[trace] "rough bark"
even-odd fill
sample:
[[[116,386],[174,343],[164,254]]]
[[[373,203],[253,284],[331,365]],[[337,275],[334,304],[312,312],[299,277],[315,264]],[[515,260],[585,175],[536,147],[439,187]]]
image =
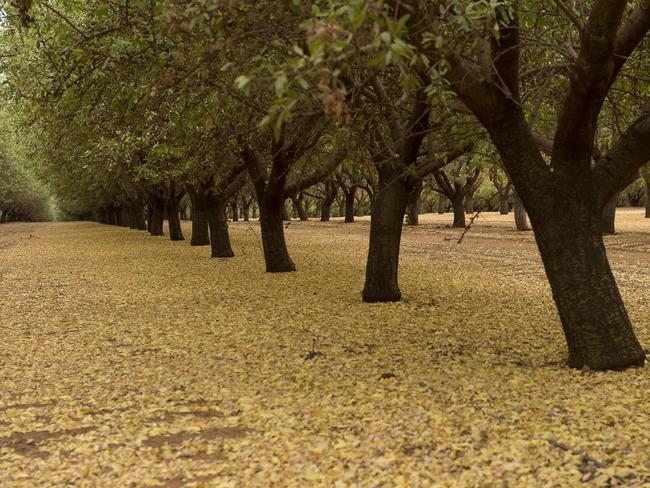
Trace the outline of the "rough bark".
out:
[[[633,332],[632,326],[609,265],[600,230],[601,211],[591,208],[582,208],[574,201],[568,201],[555,212],[533,221],[536,238],[558,309],[569,349],[569,366],[576,368],[588,367],[597,370],[618,369],[643,364],[645,355]]]
[[[619,195],[618,191],[607,203],[604,208],[602,213],[601,222],[601,229],[602,233],[607,235],[611,235],[615,234],[615,226],[616,212]]]
[[[260,223],[262,240],[266,266],[266,271],[271,273],[296,271],[295,264],[289,256],[284,233],[284,220],[283,215],[286,211],[284,204],[284,197],[281,193],[273,195],[272,192],[266,191],[265,196],[260,203]]]
[[[372,203],[369,247],[366,271],[366,280],[362,294],[363,302],[391,302],[400,300],[401,294],[398,284],[398,273],[399,255],[403,218],[407,203],[409,192],[403,180],[395,169],[379,167],[379,189]]]
[[[203,185],[193,185],[188,187],[188,190],[192,206],[192,227],[191,246],[204,246],[210,244],[209,235],[208,223],[205,205],[206,190]]]
[[[209,194],[206,198],[206,213],[209,226],[211,250],[211,257],[216,258],[227,258],[234,257],[234,252],[231,246],[228,227],[228,220],[226,212],[226,208],[227,204],[225,200],[219,199]]]

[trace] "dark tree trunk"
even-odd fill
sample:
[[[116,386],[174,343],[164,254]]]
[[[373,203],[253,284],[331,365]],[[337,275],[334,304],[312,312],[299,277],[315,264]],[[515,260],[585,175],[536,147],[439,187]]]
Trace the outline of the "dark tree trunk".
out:
[[[439,194],[438,207],[437,213],[439,214],[443,214],[447,212],[448,206],[448,200],[446,196],[441,194]]]
[[[559,313],[569,348],[569,366],[576,368],[588,367],[595,370],[622,369],[631,366],[643,366],[645,355],[633,332],[632,326],[609,265],[601,233],[601,210],[580,207],[574,199],[567,200],[554,211],[549,208],[548,213],[537,216],[533,223],[536,238]]]
[[[416,183],[415,183],[409,193],[407,207],[407,213],[408,225],[415,226],[419,225],[420,203],[420,198],[423,188],[423,183],[421,179]]]
[[[352,187],[349,191],[345,193],[345,223],[353,223],[355,214],[354,207],[356,191],[356,187]]]
[[[165,208],[165,199],[159,197],[155,197],[152,202],[151,228],[150,232],[152,236],[160,236],[164,235],[163,231],[163,227]]]
[[[284,213],[286,213],[286,208],[284,204],[284,196],[281,194],[274,194],[268,189],[264,195],[260,203],[260,224],[263,247],[267,272],[288,272],[295,271],[295,265],[289,255],[284,234]]]
[[[530,230],[530,226],[528,225],[527,214],[522,201],[516,189],[513,189],[513,205],[514,209],[516,230],[519,231],[526,231]]]
[[[308,221],[308,215],[305,206],[304,195],[301,194],[297,197],[292,197],[292,202],[300,220],[303,221]]]
[[[125,206],[127,214],[127,220],[129,228],[133,230],[137,230],[138,226],[137,215],[137,206],[134,204],[129,204]]]
[[[205,205],[205,196],[206,190],[199,185],[190,188],[189,191],[192,207],[192,227],[191,246],[204,246],[210,244],[208,224]]]
[[[238,222],[239,220],[239,215],[238,202],[236,197],[230,201],[230,205],[232,216],[232,221],[234,222]]]
[[[136,222],[136,228],[139,230],[148,230],[147,223],[145,219],[144,210],[141,204],[136,204],[133,209],[135,222]]]
[[[129,227],[127,210],[125,205],[120,205],[117,210],[118,220],[118,225],[122,227]]]
[[[399,301],[402,296],[398,285],[398,264],[403,218],[407,204],[409,191],[397,172],[388,168],[379,168],[379,189],[372,203],[370,236],[365,285],[362,294],[363,302],[386,302]]]
[[[454,216],[452,227],[457,228],[465,228],[466,226],[464,199],[462,192],[456,192],[452,200],[452,204],[453,208]]]
[[[180,218],[180,213],[178,207],[178,201],[176,195],[170,195],[167,201],[166,205],[166,209],[168,221],[170,239],[173,241],[181,241],[185,239],[182,233]]]
[[[646,186],[646,192],[645,211],[645,218],[650,218],[650,177],[644,177],[645,182]]]
[[[243,218],[244,222],[249,222],[250,218],[250,202],[245,199],[244,200],[242,204],[242,210]]]
[[[150,234],[152,230],[153,219],[152,221],[153,211],[153,206],[151,203],[147,205],[147,212],[146,219],[147,227],[146,229]]]
[[[332,201],[328,201],[324,199],[321,206],[321,214],[320,219],[322,222],[326,222],[330,221],[331,215],[331,209]]]
[[[607,203],[604,208],[602,213],[601,222],[601,230],[603,234],[611,235],[615,234],[615,225],[616,211],[619,195],[618,191]]]
[[[213,197],[207,196],[206,201],[207,205],[206,209],[209,225],[211,248],[212,253],[210,257],[217,258],[227,258],[234,257],[234,253],[230,241],[228,226],[228,221],[226,211],[226,202]]]

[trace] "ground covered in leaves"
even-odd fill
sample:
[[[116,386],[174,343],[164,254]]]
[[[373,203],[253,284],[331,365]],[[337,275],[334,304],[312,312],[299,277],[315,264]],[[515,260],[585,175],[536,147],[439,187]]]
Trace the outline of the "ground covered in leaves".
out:
[[[369,223],[291,223],[287,230],[288,244],[299,269],[295,274],[264,274],[257,223],[240,223],[230,226],[236,259],[210,260],[208,250],[130,230],[91,223],[12,224],[0,225],[0,486],[176,487],[207,486],[577,486],[650,486],[650,368],[608,374],[566,369],[565,348],[560,326],[530,233],[515,233],[510,216],[483,215],[461,245],[457,244],[458,232],[447,227],[449,216],[424,216],[421,227],[405,229],[400,278],[404,301],[396,304],[360,304]],[[640,341],[650,348],[650,222],[634,211],[619,215],[619,235],[607,238],[613,265]]]

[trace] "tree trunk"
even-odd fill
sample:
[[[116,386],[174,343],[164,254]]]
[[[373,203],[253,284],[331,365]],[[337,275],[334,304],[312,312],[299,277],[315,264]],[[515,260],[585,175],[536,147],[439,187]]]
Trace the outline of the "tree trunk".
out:
[[[408,225],[415,226],[419,225],[420,203],[420,198],[423,188],[423,183],[420,179],[413,187],[409,193],[407,207],[407,213]]]
[[[166,205],[166,209],[168,221],[170,239],[173,241],[181,241],[185,239],[182,233],[180,218],[180,213],[178,207],[178,201],[175,195],[170,195],[167,201]]]
[[[437,213],[442,215],[443,214],[447,212],[448,204],[448,200],[446,196],[441,194],[438,194],[439,199],[438,202],[438,208]]]
[[[133,212],[134,212],[134,216],[136,223],[136,228],[139,230],[148,230],[147,223],[145,219],[144,210],[141,204],[135,204]]]
[[[635,336],[626,310],[608,262],[600,228],[602,211],[598,209],[581,208],[579,202],[573,199],[556,204],[559,210],[540,213],[533,222],[533,227],[540,252],[557,306],[569,349],[569,365],[574,368],[587,367],[594,370],[623,369],[630,366],[643,366],[645,354]]]
[[[398,284],[398,264],[403,218],[407,204],[409,191],[397,171],[386,168],[379,168],[379,189],[372,203],[369,247],[366,271],[366,280],[362,294],[363,302],[391,302],[400,300],[401,294]]]
[[[354,223],[354,207],[356,191],[356,187],[352,187],[349,192],[345,193],[345,223]]]
[[[152,202],[151,228],[150,232],[152,236],[164,236],[163,227],[165,207],[165,199],[159,197],[155,197]]]
[[[527,219],[527,214],[522,201],[516,189],[513,189],[513,204],[515,217],[516,231],[526,231],[530,230]]]
[[[242,209],[243,217],[244,222],[249,222],[250,218],[250,204],[245,198],[242,205]]]
[[[146,230],[150,233],[151,233],[153,220],[152,221],[153,211],[153,206],[150,202],[147,206],[147,210],[146,219],[147,226]]]
[[[616,211],[619,195],[618,191],[607,203],[604,208],[602,213],[601,222],[601,230],[603,234],[611,235],[615,234],[615,225]]]
[[[643,178],[645,181],[645,217],[646,219],[650,219],[650,176],[647,176]]]
[[[321,210],[321,215],[320,219],[322,222],[326,222],[330,221],[331,215],[331,209],[332,201],[327,201],[329,200],[325,199],[322,201]]]
[[[499,211],[501,215],[508,215],[510,210],[509,205],[509,197],[508,195],[503,193],[504,192],[499,192],[500,203],[500,207]]]
[[[296,271],[295,264],[290,258],[286,244],[284,232],[284,215],[286,212],[286,208],[284,204],[284,196],[278,192],[274,194],[269,190],[267,190],[260,202],[260,223],[262,240],[266,267],[266,271],[271,273]]]
[[[253,203],[252,206],[252,217],[253,219],[257,218],[257,204]]]
[[[192,207],[192,227],[191,246],[203,246],[210,245],[208,223],[205,205],[205,189],[198,185],[195,187],[191,187],[189,190]]]
[[[307,212],[305,208],[304,201],[304,197],[302,194],[297,197],[292,197],[292,202],[300,220],[303,221],[308,221],[308,217]]]
[[[285,221],[290,221],[291,219],[288,212],[287,211],[286,206],[283,202],[281,210],[282,214],[282,220]],[[260,209],[260,217],[261,219],[262,212]]]
[[[238,202],[236,197],[230,201],[230,206],[232,214],[232,220],[233,222],[237,222],[239,221],[239,217]]]
[[[457,228],[465,228],[466,226],[464,199],[462,192],[457,192],[451,201],[452,201],[454,216],[452,227]]]
[[[228,228],[228,221],[226,211],[226,202],[209,196],[206,199],[206,212],[209,225],[211,249],[211,257],[216,258],[227,258],[234,257],[234,253],[231,246]]]

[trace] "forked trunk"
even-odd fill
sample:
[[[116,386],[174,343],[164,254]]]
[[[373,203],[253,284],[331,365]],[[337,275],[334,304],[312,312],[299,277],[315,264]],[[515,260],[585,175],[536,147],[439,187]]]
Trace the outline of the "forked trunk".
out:
[[[418,182],[414,184],[408,196],[407,209],[407,221],[408,225],[415,226],[419,225],[420,203],[420,198],[423,188],[423,184],[421,179]]]
[[[170,196],[170,197],[167,201],[166,207],[166,211],[168,220],[170,239],[173,241],[180,241],[185,240],[181,230],[180,213],[178,207],[178,202],[174,197]]]
[[[457,192],[454,196],[452,200],[452,204],[453,208],[454,216],[452,227],[457,228],[465,228],[466,226],[465,210],[464,203],[464,198],[461,192]]]
[[[205,190],[198,186],[195,188],[190,188],[189,192],[192,206],[192,229],[191,246],[204,246],[210,244],[209,235],[208,222],[206,213],[205,202]]]
[[[601,229],[602,233],[607,235],[611,235],[615,234],[615,225],[617,202],[618,204],[619,193],[616,193],[607,203],[604,208],[602,213],[601,222]]]
[[[355,212],[354,207],[356,191],[356,187],[352,187],[345,195],[345,223],[353,223],[354,221]]]
[[[211,257],[216,258],[229,258],[235,255],[230,242],[228,227],[228,221],[226,211],[226,203],[225,201],[209,197],[206,199],[207,205],[206,209],[209,225],[211,249]]]
[[[634,334],[633,329],[608,261],[600,229],[601,210],[582,208],[573,200],[561,204],[561,210],[544,214],[533,222],[534,231],[563,327],[569,350],[569,365],[574,368],[586,367],[595,370],[623,369],[627,367],[644,365],[645,354]]]
[[[395,170],[379,169],[379,189],[372,203],[369,247],[366,271],[366,280],[362,294],[363,302],[392,302],[400,300],[401,294],[398,284],[398,272],[399,254],[403,220],[409,192],[405,184]]]

